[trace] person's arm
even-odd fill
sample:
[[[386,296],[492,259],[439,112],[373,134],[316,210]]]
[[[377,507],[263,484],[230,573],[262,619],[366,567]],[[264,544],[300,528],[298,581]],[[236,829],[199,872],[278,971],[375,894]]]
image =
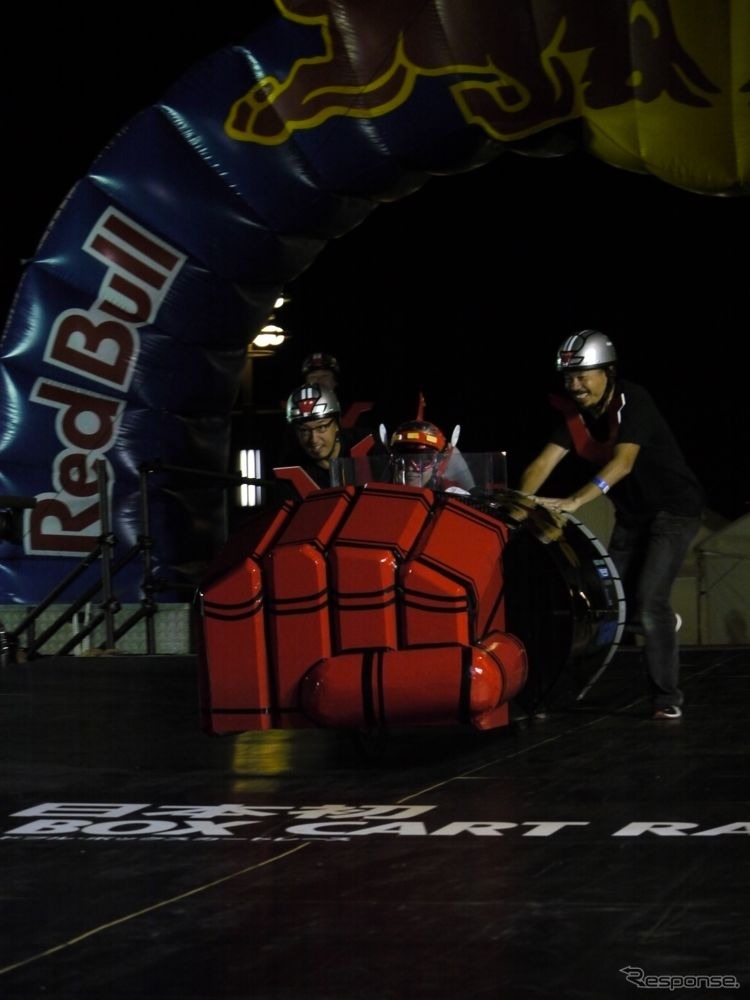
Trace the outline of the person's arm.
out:
[[[565,448],[549,442],[536,457],[529,464],[521,474],[519,485],[519,492],[527,494],[534,494],[543,484],[568,452]]]
[[[536,498],[539,503],[551,509],[574,514],[577,509],[608,492],[610,488],[630,474],[640,451],[640,445],[632,443],[622,443],[615,446],[613,458],[604,466],[586,483],[568,498]]]

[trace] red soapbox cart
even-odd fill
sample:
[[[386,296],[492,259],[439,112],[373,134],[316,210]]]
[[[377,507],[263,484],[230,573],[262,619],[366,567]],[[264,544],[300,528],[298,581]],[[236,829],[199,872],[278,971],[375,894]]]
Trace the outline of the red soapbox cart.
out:
[[[581,697],[612,658],[624,630],[625,604],[620,580],[603,544],[576,517],[554,514],[527,497],[506,488],[502,453],[465,454],[475,487],[454,492],[392,483],[385,459],[357,458],[334,462],[331,488],[317,489],[301,469],[274,470],[295,487],[294,497],[265,504],[229,541],[209,569],[196,595],[195,614],[203,729],[210,734],[317,727],[370,731],[406,725],[468,725],[484,731],[509,724],[511,700],[529,712]]]

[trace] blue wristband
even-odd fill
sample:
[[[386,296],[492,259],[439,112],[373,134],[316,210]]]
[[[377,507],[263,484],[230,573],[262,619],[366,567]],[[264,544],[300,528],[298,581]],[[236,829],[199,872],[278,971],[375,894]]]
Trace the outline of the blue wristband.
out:
[[[592,478],[592,483],[600,490],[602,494],[606,494],[610,489],[610,485],[607,481],[600,477],[596,476]]]

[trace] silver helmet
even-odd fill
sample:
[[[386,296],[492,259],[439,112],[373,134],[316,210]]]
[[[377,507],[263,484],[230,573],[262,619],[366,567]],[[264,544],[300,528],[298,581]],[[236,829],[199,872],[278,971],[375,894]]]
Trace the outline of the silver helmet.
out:
[[[336,395],[332,390],[314,384],[310,385],[305,384],[294,390],[288,398],[286,406],[286,419],[288,423],[296,423],[333,417],[339,418],[340,412],[340,404]]]
[[[570,335],[562,344],[558,350],[556,360],[556,368],[558,372],[564,372],[570,370],[582,371],[586,370],[604,368],[616,363],[617,359],[615,348],[609,337],[597,330],[586,329]]]

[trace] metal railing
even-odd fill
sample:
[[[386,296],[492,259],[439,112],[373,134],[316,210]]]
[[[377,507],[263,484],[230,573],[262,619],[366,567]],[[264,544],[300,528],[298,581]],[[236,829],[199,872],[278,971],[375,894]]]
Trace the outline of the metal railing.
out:
[[[111,528],[111,513],[108,496],[106,463],[100,459],[95,462],[100,503],[102,530],[95,547],[62,579],[58,582],[40,603],[32,608],[13,629],[6,629],[0,621],[0,666],[16,661],[22,648],[26,661],[38,657],[43,647],[67,625],[76,622],[75,634],[55,651],[55,655],[67,655],[102,625],[105,637],[98,649],[115,649],[116,642],[143,620],[145,627],[145,654],[156,654],[156,635],[154,619],[159,609],[156,594],[163,589],[175,589],[175,584],[166,585],[154,577],[152,566],[152,540],[148,496],[148,477],[155,472],[187,473],[192,477],[206,478],[222,484],[222,488],[245,485],[274,486],[276,482],[169,465],[157,459],[144,462],[139,465],[140,531],[135,542],[120,558],[115,558],[116,539]],[[116,623],[116,617],[123,608],[114,590],[114,582],[118,574],[140,556],[142,560],[143,572],[141,588],[143,596],[137,609],[122,622]],[[37,633],[37,622],[91,566],[98,561],[101,566],[100,580],[90,586],[67,605],[42,632]],[[82,623],[77,620],[79,611],[96,600],[99,608]]]

